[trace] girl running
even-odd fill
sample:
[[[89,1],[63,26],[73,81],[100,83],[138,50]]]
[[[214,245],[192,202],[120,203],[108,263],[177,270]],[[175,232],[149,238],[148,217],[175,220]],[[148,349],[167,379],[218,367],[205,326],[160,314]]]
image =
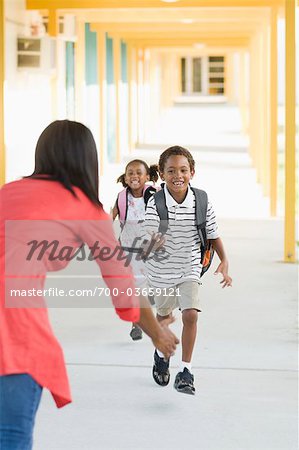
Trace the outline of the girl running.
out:
[[[156,191],[155,186],[145,184],[151,180],[154,184],[159,178],[157,165],[148,166],[146,162],[142,160],[136,159],[127,164],[125,171],[116,181],[121,182],[124,188],[118,195],[112,211],[113,221],[118,216],[120,221],[121,231],[119,239],[122,247],[130,257],[130,263],[134,273],[136,287],[142,289],[146,292],[147,286],[145,263],[138,255],[141,249],[140,247],[145,237],[144,224],[146,205],[149,199]],[[142,330],[136,323],[132,323],[132,328],[130,334],[133,341],[142,339]]]

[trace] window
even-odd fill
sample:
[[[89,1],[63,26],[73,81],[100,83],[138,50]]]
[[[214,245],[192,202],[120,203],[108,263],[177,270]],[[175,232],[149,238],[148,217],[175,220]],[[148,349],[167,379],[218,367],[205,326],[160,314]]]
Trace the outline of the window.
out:
[[[186,91],[186,58],[182,58],[181,61],[181,81],[182,85],[181,88],[183,93],[187,92]]]
[[[193,58],[193,92],[196,93],[200,93],[202,90],[202,79],[201,62],[201,58]]]
[[[182,93],[188,95],[225,95],[225,56],[203,56],[198,57],[187,56],[181,58],[181,85]]]
[[[225,91],[225,60],[224,56],[209,56],[208,61],[208,83],[209,87],[208,89],[209,95],[223,95]]]

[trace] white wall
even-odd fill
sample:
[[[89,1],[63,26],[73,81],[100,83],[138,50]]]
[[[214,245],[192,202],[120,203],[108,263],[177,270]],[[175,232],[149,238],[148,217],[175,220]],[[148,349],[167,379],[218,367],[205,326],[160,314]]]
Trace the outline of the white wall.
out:
[[[29,32],[28,23],[28,16],[31,13],[25,13],[25,0],[5,0],[5,55],[6,59],[5,104],[5,130],[6,152],[6,181],[10,181],[28,174],[33,171],[34,163],[34,152],[37,139],[41,132],[52,120],[51,90],[50,75],[40,73],[26,70],[17,70],[17,36],[25,34]]]

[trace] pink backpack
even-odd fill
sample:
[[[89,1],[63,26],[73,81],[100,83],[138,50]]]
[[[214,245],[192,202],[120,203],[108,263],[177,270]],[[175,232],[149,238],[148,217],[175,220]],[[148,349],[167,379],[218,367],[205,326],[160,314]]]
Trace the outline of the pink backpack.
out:
[[[124,224],[126,220],[128,207],[128,192],[129,192],[128,188],[125,188],[119,193],[116,201],[116,205],[118,210],[119,219],[122,225],[123,224]],[[146,206],[150,197],[159,190],[161,189],[158,187],[157,188],[153,186],[145,185],[143,191],[143,196]]]

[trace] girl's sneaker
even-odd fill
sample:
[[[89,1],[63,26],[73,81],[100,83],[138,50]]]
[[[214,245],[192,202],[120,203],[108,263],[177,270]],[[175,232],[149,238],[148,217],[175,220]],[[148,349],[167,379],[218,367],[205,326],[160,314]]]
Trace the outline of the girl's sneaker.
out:
[[[185,367],[183,371],[184,372],[179,372],[176,376],[174,384],[174,388],[179,392],[188,394],[193,395],[195,395],[194,378],[194,377],[186,367]]]
[[[133,341],[136,341],[142,339],[143,336],[142,331],[142,330],[138,325],[134,324],[133,325],[130,334],[131,337]]]
[[[169,364],[169,360],[165,360],[164,358],[159,357],[159,356],[156,350],[155,349],[154,358],[154,363],[152,373],[155,382],[161,386],[165,386],[168,385],[170,379]]]

